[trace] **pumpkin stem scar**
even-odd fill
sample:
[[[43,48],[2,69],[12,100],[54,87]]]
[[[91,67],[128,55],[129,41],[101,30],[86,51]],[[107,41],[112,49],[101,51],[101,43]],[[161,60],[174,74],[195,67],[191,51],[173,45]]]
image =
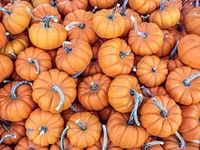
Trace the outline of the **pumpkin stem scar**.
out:
[[[134,120],[138,127],[139,125],[140,127],[140,121],[139,123],[137,112],[139,105],[142,101],[143,99],[143,95],[142,94],[138,94],[138,92],[134,90],[131,89],[130,92],[131,96],[135,95],[136,96],[133,110],[132,111],[128,121],[128,125],[133,125],[133,118]]]
[[[4,8],[0,7],[0,11],[2,11],[10,16],[12,13],[12,12],[7,10]]]
[[[10,138],[17,138],[16,135],[12,134],[7,134],[0,139],[0,144],[2,144],[5,139]]]
[[[121,13],[120,11],[121,16],[126,16],[125,11],[128,1],[129,0],[125,0],[122,6]]]
[[[179,42],[178,40],[174,48],[170,54],[169,60],[174,60],[174,58],[173,57],[176,52],[178,47]]]
[[[31,64],[35,64],[36,68],[36,74],[39,74],[40,72],[40,66],[38,61],[30,58],[28,58],[28,63]]]
[[[154,73],[157,71],[156,67],[153,67],[152,70],[153,74]]]
[[[64,144],[64,140],[67,130],[68,132],[69,126],[66,126],[61,135],[60,144],[61,150],[66,150]]]
[[[11,89],[10,94],[10,98],[14,100],[15,99],[18,97],[16,93],[15,93],[17,88],[21,85],[23,84],[27,84],[31,86],[32,86],[32,83],[30,81],[22,80],[24,81],[20,81],[15,84]]]
[[[70,109],[75,112],[80,112],[72,105],[71,104]]]
[[[164,145],[164,142],[162,141],[151,141],[153,142],[149,142],[143,145],[142,150],[148,150],[148,146],[149,147],[157,145]]]
[[[72,50],[73,49],[66,46],[72,43],[68,41],[64,41],[62,44],[63,49],[65,50],[66,54],[69,54]]]
[[[120,51],[119,55],[121,59],[124,59],[126,55],[127,56],[130,54],[131,50],[129,50],[124,52]]]
[[[107,132],[106,125],[102,125],[103,133],[103,143],[102,150],[107,150],[107,137],[108,139]]]
[[[39,136],[41,136],[49,129],[45,126],[43,126],[39,128],[40,131]]]
[[[134,23],[134,27],[135,33],[139,36],[143,38],[146,38],[147,37],[147,33],[143,32],[139,32],[138,29],[136,18],[132,15],[131,14],[130,18],[133,22]]]
[[[176,131],[175,134],[179,140],[180,142],[179,148],[186,148],[186,144],[185,141],[181,135]]]
[[[97,86],[99,85],[94,83],[94,82],[91,82],[90,86],[91,84],[91,90],[93,91],[97,91],[99,86]]]
[[[9,50],[8,53],[10,55],[16,60],[18,58],[16,54],[13,52]]]
[[[77,121],[76,119],[76,124],[77,124],[81,127],[82,131],[85,131],[86,130],[86,126],[78,119]]]
[[[61,89],[59,89],[61,88],[55,85],[52,85],[51,89],[55,92],[58,92],[60,98],[60,102],[58,106],[55,108],[57,111],[61,109],[59,108],[61,108],[63,104],[65,99],[64,100],[64,95]]]
[[[191,81],[200,76],[200,72],[198,72],[194,74],[184,80],[183,81],[184,86],[190,86],[191,82]]]
[[[146,90],[148,89],[144,86],[141,86],[141,89],[146,93],[149,98],[152,98],[152,94],[148,91],[150,90]]]
[[[75,24],[76,26],[77,24],[80,29],[84,29],[85,28],[85,24],[82,22],[72,22],[65,27],[65,28],[68,32],[69,31],[74,28],[76,28]]]
[[[82,74],[84,71],[85,70],[82,71],[77,73],[71,76],[73,78],[75,78]]]
[[[168,113],[168,111],[160,104],[158,102],[155,98],[152,98],[152,99],[154,103],[161,111],[161,115],[163,118],[167,117]]]
[[[160,3],[160,11],[163,11],[164,9],[164,1],[166,0],[161,0]]]
[[[109,20],[113,20],[114,15],[119,7],[120,7],[120,4],[117,4],[115,8],[112,12],[108,17]]]
[[[164,38],[168,38],[168,35],[165,33],[163,34]]]

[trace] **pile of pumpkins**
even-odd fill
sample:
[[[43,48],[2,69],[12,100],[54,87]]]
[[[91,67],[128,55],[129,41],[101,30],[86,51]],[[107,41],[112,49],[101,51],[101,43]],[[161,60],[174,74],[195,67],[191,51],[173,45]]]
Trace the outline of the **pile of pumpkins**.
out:
[[[1,20],[0,27],[0,150],[7,150],[91,150],[200,150],[200,13],[199,0],[195,1],[195,7],[193,0],[57,0],[0,0],[0,16]]]

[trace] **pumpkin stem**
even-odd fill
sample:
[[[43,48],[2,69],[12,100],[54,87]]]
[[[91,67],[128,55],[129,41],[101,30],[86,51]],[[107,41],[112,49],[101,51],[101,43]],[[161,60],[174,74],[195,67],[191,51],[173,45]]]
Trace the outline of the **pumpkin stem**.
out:
[[[182,3],[182,7],[183,6],[190,0],[186,0]]]
[[[23,84],[27,84],[31,86],[32,86],[32,83],[30,81],[22,80],[24,81],[20,81],[15,84],[11,89],[10,94],[10,98],[13,100],[17,98],[18,97],[16,93],[15,93],[17,88],[21,85]]]
[[[164,9],[164,0],[161,0],[160,3],[160,11],[163,11]]]
[[[175,134],[178,139],[179,139],[180,143],[179,148],[186,148],[186,145],[185,141],[181,135],[176,131]]]
[[[0,118],[0,119],[2,126],[6,132],[10,132],[12,129],[11,127],[10,131],[7,127],[11,126],[11,122],[9,121],[3,120],[5,119]]]
[[[5,83],[3,84],[8,83],[13,82],[10,80],[3,80],[2,83]]]
[[[39,74],[40,72],[40,66],[38,61],[30,58],[28,58],[28,63],[31,64],[35,64],[36,68],[36,74]]]
[[[91,82],[90,86],[91,84],[91,90],[93,91],[97,91],[99,86],[97,86],[99,85],[94,83],[94,82]]]
[[[37,22],[44,22],[46,20],[41,19],[43,20],[39,20],[34,17],[29,7],[26,7],[26,11],[30,14],[31,18]]]
[[[0,139],[0,144],[2,144],[3,143],[5,139],[10,138],[17,138],[16,135],[12,134],[7,134]]]
[[[66,54],[69,54],[72,50],[72,48],[69,48],[66,46],[72,43],[68,41],[64,41],[62,44],[63,49],[65,50]]]
[[[67,130],[68,132],[69,126],[66,126],[61,135],[60,145],[61,149],[62,150],[66,150],[64,144],[64,140]]]
[[[14,39],[14,37],[8,32],[5,33],[8,39],[8,41],[13,41]]]
[[[138,66],[134,65],[133,70],[133,72],[136,72],[137,71],[137,67]]]
[[[152,99],[154,103],[161,111],[161,113],[160,113],[163,118],[167,117],[168,115],[168,111],[160,104],[158,102],[155,98],[152,98]]]
[[[10,55],[16,60],[18,58],[16,54],[9,50],[8,53]]]
[[[63,104],[65,99],[64,100],[64,95],[62,91],[59,86],[53,85],[52,84],[51,90],[55,91],[53,92],[58,92],[60,98],[60,102],[58,106],[55,108],[57,111],[61,109],[59,108],[61,108]]]
[[[199,144],[200,144],[200,140],[193,140],[192,143]]]
[[[135,33],[139,36],[143,38],[146,38],[147,36],[148,35],[144,32],[139,32],[138,29],[136,18],[132,15],[131,14],[130,18],[133,22],[134,23],[134,27]]]
[[[148,19],[150,15],[148,14],[146,15],[141,15],[142,21],[144,22],[148,20],[146,19]]]
[[[117,4],[115,8],[110,15],[111,16],[108,16],[109,21],[110,20],[113,20],[114,15],[119,7],[120,7],[120,4]]]
[[[69,31],[73,28],[76,28],[75,24],[76,26],[77,24],[80,29],[84,29],[85,28],[85,24],[81,22],[72,22],[65,27],[65,28],[68,32]]]
[[[147,147],[151,147],[157,145],[163,145],[165,143],[162,141],[153,141],[151,142],[145,143],[143,147],[142,146],[142,150],[148,150],[149,148]]]
[[[163,34],[164,38],[168,38],[168,35],[165,33]]]
[[[148,89],[144,86],[141,86],[141,89],[146,93],[149,98],[152,98],[152,94],[148,91],[150,90],[146,90]]]
[[[71,104],[70,109],[75,112],[80,112],[72,105]]]
[[[77,73],[71,76],[73,78],[75,78],[82,74],[84,71],[85,70],[82,71]]]
[[[108,139],[107,132],[106,125],[102,125],[103,133],[103,143],[102,150],[107,150],[107,137]]]
[[[173,57],[176,52],[178,47],[179,42],[178,40],[174,48],[170,54],[169,60],[174,60],[174,58]]]
[[[96,11],[98,7],[96,6],[92,9],[91,13],[92,11],[94,13]]]
[[[135,95],[136,96],[133,110],[132,110],[128,123],[128,125],[132,125],[133,123],[133,118],[135,122],[139,127],[140,125],[140,121],[139,123],[137,112],[139,105],[142,101],[143,97],[142,94],[138,94],[138,92],[134,90],[131,89],[130,92],[131,96]]]
[[[122,59],[126,58],[124,57],[130,54],[131,50],[126,51],[124,52],[120,51],[119,55],[121,59]]]
[[[76,124],[78,124],[84,132],[86,130],[86,126],[78,119],[77,121],[76,119]]]
[[[121,13],[120,11],[121,16],[126,16],[125,11],[128,1],[129,0],[125,0],[122,6]]]
[[[49,16],[47,17],[46,17],[44,22],[45,22],[44,26],[42,27],[46,28],[50,28],[49,23],[52,19],[54,22],[58,22],[58,19],[54,16]]]
[[[157,71],[156,67],[153,67],[152,70],[153,74],[154,73]]]
[[[183,81],[184,86],[190,86],[191,82],[191,81],[200,76],[200,72],[198,72],[194,74],[184,80]]]
[[[9,15],[9,17],[12,13],[12,12],[7,10],[4,8],[0,7],[0,11],[1,11]]]
[[[49,129],[45,126],[43,126],[39,128],[40,132],[39,136],[41,136]]]
[[[56,0],[53,0],[53,4],[52,2],[51,6],[56,8],[57,10]]]

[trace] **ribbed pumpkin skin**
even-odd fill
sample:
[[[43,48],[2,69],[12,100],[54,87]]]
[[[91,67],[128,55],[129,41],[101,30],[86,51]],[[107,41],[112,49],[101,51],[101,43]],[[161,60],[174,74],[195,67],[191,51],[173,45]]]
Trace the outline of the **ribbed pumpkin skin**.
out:
[[[89,44],[93,44],[97,39],[97,35],[96,34],[93,30],[92,26],[93,14],[94,13],[83,10],[77,10],[65,16],[65,18],[63,22],[63,25],[66,26],[72,22],[79,22],[84,23],[84,28],[78,27],[80,26],[75,25],[75,28],[74,28],[69,31],[68,32],[68,40],[79,39],[88,42]]]
[[[101,1],[97,0],[89,0],[90,5],[93,7],[97,6],[98,9],[102,9],[109,8],[115,4],[116,0],[99,0]]]
[[[65,40],[66,40],[67,36],[67,32],[64,27],[64,26],[58,23],[50,22],[49,25],[51,27],[45,27],[44,24],[46,23],[42,22],[32,24],[29,30],[29,37],[32,44],[39,48],[47,50],[51,50],[60,47]]]
[[[1,69],[0,74],[0,82],[2,82],[2,80],[3,80],[10,76],[14,68],[13,63],[10,58],[4,55],[0,54],[0,71]]]
[[[200,27],[198,25],[200,22],[200,7],[198,7],[193,9],[187,14],[187,16],[185,18],[184,22],[186,29],[189,34],[196,34],[200,36]]]
[[[1,48],[6,44],[7,40],[6,33],[5,35],[6,31],[2,23],[0,23],[0,48]]]
[[[139,147],[143,145],[146,139],[146,135],[148,134],[145,129],[141,126],[133,125],[128,125],[127,122],[129,118],[129,115],[127,114],[122,114],[118,112],[114,112],[116,113],[112,114],[107,123],[107,130],[109,138],[111,141],[115,146],[119,146],[123,148],[126,148]],[[134,134],[134,138],[129,138],[133,136]]]
[[[167,76],[168,72],[167,66],[166,62],[165,62],[158,57],[154,55],[149,56],[147,55],[142,58],[137,65],[137,69],[136,74],[140,82],[144,84],[144,85],[148,87],[152,87],[157,86],[164,82]],[[156,71],[152,70],[155,69]]]
[[[179,11],[183,10],[182,9],[182,1],[180,0],[165,0],[164,5],[166,7],[174,7],[178,8]],[[187,4],[187,3],[186,2],[186,4]]]
[[[0,149],[5,150],[12,150],[12,148],[11,147],[4,144],[1,144],[0,147]]]
[[[30,140],[26,137],[23,137],[17,144],[14,149],[15,150],[20,150],[24,149],[25,150],[25,149],[30,150],[28,149],[34,148],[34,150],[49,150],[49,148],[45,146],[43,146],[37,145]]]
[[[125,20],[119,13],[115,13],[113,19],[110,19],[108,18],[111,14],[113,10],[101,9],[103,10],[101,10],[94,14],[92,23],[93,25],[93,29],[99,37],[107,39],[116,38],[122,35],[125,30],[126,26],[126,24]]]
[[[180,17],[180,10],[179,12],[178,8],[172,7],[168,7],[163,10],[164,11],[157,10],[152,13],[151,14],[149,18],[149,21],[154,23],[158,25],[161,29],[167,29],[174,26],[179,21]]]
[[[140,116],[141,123],[144,128],[146,128],[147,132],[154,136],[164,137],[168,137],[170,135],[174,134],[178,129],[181,124],[182,120],[181,111],[180,107],[175,103],[173,99],[172,99],[167,96],[155,96],[155,98],[158,102],[162,106],[168,111],[168,113],[167,117],[163,118],[160,113],[161,111],[153,102],[152,100],[149,100],[145,103],[143,105],[140,112],[141,118]]]
[[[117,39],[112,39],[107,41],[102,44],[99,50],[98,54],[98,58],[99,64],[104,74],[111,77],[116,77],[119,75],[128,75],[132,70],[134,63],[134,55],[131,51],[128,55],[124,56],[120,56],[120,53],[123,52],[123,53],[128,51],[131,49],[129,45],[127,45],[126,41],[122,39],[116,38]],[[108,50],[109,48],[109,52]]]
[[[57,142],[59,139],[63,130],[64,126],[64,121],[60,114],[53,114],[49,112],[41,110],[42,109],[38,108],[31,113],[29,118],[27,119],[25,123],[26,133],[27,137],[35,143],[35,144],[43,146],[48,146],[49,144],[53,144]],[[47,127],[47,131],[42,135],[41,136],[39,135],[41,131],[39,130],[42,126],[46,126]]]
[[[29,7],[31,9],[33,8],[24,4],[18,3],[17,3],[13,5],[8,9],[13,13],[10,15],[6,14],[3,16],[3,20],[2,21],[7,31],[11,33],[12,34],[18,34],[24,31],[29,24],[31,20],[31,17],[29,13],[27,12],[26,7]]]
[[[188,141],[192,141],[195,140],[200,139],[200,126],[199,122],[200,114],[200,103],[196,103],[198,104],[195,104],[187,106],[183,106],[181,107],[183,120],[181,125],[179,129],[179,131],[182,135],[184,139]]]
[[[196,69],[200,70],[200,58],[198,54],[200,50],[200,37],[197,35],[193,34],[189,34],[185,36],[184,36],[180,41],[178,45],[178,53],[181,60],[184,64]]]
[[[39,107],[45,111],[49,111],[52,113],[58,113],[69,108],[71,104],[75,99],[76,95],[76,91],[75,87],[76,87],[74,79],[70,77],[64,72],[60,71],[57,69],[50,69],[52,70],[42,72],[34,82],[32,87],[33,91],[32,95],[35,102],[38,103]],[[58,92],[56,92],[51,89],[53,85],[55,85],[59,87],[62,91],[64,95],[64,102],[61,108],[57,111],[55,108],[59,105],[60,99]]]
[[[128,75],[122,75],[118,76],[112,81],[108,91],[109,102],[112,107],[117,111],[123,113],[130,112],[132,111],[135,99],[135,96],[131,96],[130,93],[130,91],[131,89],[137,91],[139,94],[140,92],[140,86],[136,77]]]
[[[101,74],[96,74],[92,76],[89,76],[83,79],[83,81],[79,84],[78,91],[78,99],[81,104],[88,110],[92,110],[97,111],[101,110],[105,107],[109,105],[108,96],[108,91],[111,81],[111,79],[105,75]],[[98,88],[94,90],[92,88],[91,82],[98,85]]]
[[[0,89],[0,110],[2,111],[1,116],[1,118],[6,119],[4,120],[12,121],[16,122],[21,121],[29,117],[29,115],[34,109],[36,105],[33,100],[32,97],[32,89],[30,85],[24,84],[19,86],[16,91],[17,97],[16,99],[12,99],[10,96],[11,88],[17,83],[16,81],[11,83],[6,84],[3,88]],[[14,111],[9,111],[12,110]]]
[[[2,47],[2,50],[1,48],[0,53],[5,55],[11,58],[12,59],[14,59],[13,56],[11,56],[8,52],[10,51],[17,55],[22,51],[23,51],[27,48],[29,47],[29,40],[26,34],[25,33],[22,33],[18,34],[12,37],[15,39],[11,40],[8,40],[8,41],[4,47]]]
[[[31,1],[34,8],[38,6],[39,5],[44,3],[45,4],[50,4],[50,0],[33,0]]]
[[[56,65],[59,70],[62,70],[71,75],[75,74],[79,72],[84,71],[88,64],[89,64],[92,57],[92,51],[90,45],[86,42],[81,40],[75,39],[71,41],[70,40],[71,44],[67,44],[68,49],[69,48],[72,48],[72,50],[71,52],[67,54],[64,48],[62,48],[62,47],[58,49],[56,59]]]
[[[60,13],[65,16],[66,15],[69,13],[79,9],[83,9],[83,10],[87,8],[88,4],[88,0],[56,0],[56,4]]]
[[[56,8],[47,3],[42,3],[44,4],[41,4],[36,7],[32,10],[32,13],[35,18],[39,20],[41,20],[45,17],[50,16],[55,16],[58,20],[59,23],[61,20],[61,16]],[[37,22],[33,19],[32,18],[31,23],[35,23]]]
[[[200,102],[200,93],[198,92],[200,89],[200,79],[199,77],[192,80],[190,86],[185,86],[183,83],[184,80],[190,76],[198,72],[198,70],[190,68],[191,67],[182,66],[184,67],[180,67],[169,73],[169,74],[166,80],[166,89],[172,99],[176,100],[174,101],[181,103],[179,104],[188,105],[198,103]]]
[[[156,53],[160,48],[162,46],[164,37],[162,31],[156,24],[152,23],[143,22],[140,24],[138,24],[138,31],[140,32],[144,32],[148,35],[147,36],[146,38],[142,38],[137,34],[136,34],[134,30],[131,30],[129,33],[128,39],[128,43],[131,47],[132,50],[135,54],[144,56],[145,55],[150,55]]]
[[[45,51],[39,48],[31,47],[28,48],[24,50],[26,51],[21,51],[18,56],[18,60],[17,58],[15,65],[16,65],[16,71],[18,75],[24,79],[29,81],[33,81],[37,79],[39,74],[40,74],[41,72],[49,70],[52,68],[52,64],[50,55]],[[37,60],[39,64],[40,68],[40,71],[38,75],[36,73],[37,69],[35,64],[31,64],[28,62],[28,58],[30,58],[34,60]]]
[[[67,124],[70,128],[69,129],[67,132],[67,136],[69,139],[70,143],[78,147],[79,148],[85,148],[94,144],[99,140],[101,133],[101,124],[96,116],[91,114],[92,113],[86,112],[79,112],[74,114],[70,117],[70,118]],[[86,126],[86,130],[84,132],[80,127],[76,122],[78,120],[79,120]]]

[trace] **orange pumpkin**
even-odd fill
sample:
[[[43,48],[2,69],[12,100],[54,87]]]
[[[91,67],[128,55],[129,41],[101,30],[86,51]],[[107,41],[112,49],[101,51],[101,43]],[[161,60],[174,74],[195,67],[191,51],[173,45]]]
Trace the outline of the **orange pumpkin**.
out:
[[[147,55],[142,58],[137,65],[137,69],[136,74],[138,78],[141,83],[148,87],[152,87],[157,86],[164,82],[167,76],[168,72],[167,66],[166,62],[165,62],[158,57],[154,55],[150,56]]]
[[[179,131],[182,135],[184,139],[188,141],[192,141],[195,140],[200,139],[200,123],[199,125],[200,119],[199,121],[200,117],[200,103],[196,103],[198,104],[195,104],[187,106],[183,106],[181,107],[182,115],[183,119],[181,125],[179,129]]]
[[[50,55],[45,51],[39,48],[31,47],[29,47],[24,50],[26,51],[21,51],[18,56],[18,60],[17,58],[15,65],[16,65],[16,71],[19,76],[26,80],[33,81],[37,79],[39,74],[44,71],[50,70],[52,68],[52,64]]]
[[[6,35],[6,31],[2,23],[0,23],[0,48],[1,48],[5,45],[7,40]]]
[[[164,7],[174,7],[178,8],[179,11],[183,10],[182,9],[182,1],[180,0],[165,0],[164,3]]]
[[[5,150],[12,150],[12,148],[11,147],[4,144],[1,144],[0,147],[0,149]]]
[[[103,9],[99,11],[94,14],[92,23],[93,25],[93,29],[95,32],[99,37],[107,39],[116,38],[122,35],[125,30],[126,26],[125,23],[126,25],[125,19],[118,13],[116,13],[117,8],[118,10],[119,5],[118,3],[114,10],[111,10]]]
[[[145,55],[150,55],[155,53],[162,47],[164,38],[162,31],[156,24],[152,23],[142,22],[142,23],[137,25],[136,19],[132,16],[131,17],[131,18],[134,23],[134,30],[131,30],[129,33],[128,39],[128,43],[131,47],[132,50],[135,54],[144,56]]]
[[[102,9],[109,8],[115,4],[116,0],[108,0],[110,1],[106,0],[100,0],[102,1],[96,0],[89,0],[90,5],[93,7],[97,7],[98,9]]]
[[[77,10],[65,16],[63,23],[68,32],[68,38],[70,41],[74,39],[79,39],[88,42],[89,44],[93,44],[97,39],[97,35],[96,34],[93,30],[92,26],[93,14],[92,12],[88,12],[84,10]]]
[[[200,78],[198,78],[199,74],[199,71],[195,69],[193,69],[187,66],[182,66],[184,67],[180,67],[169,73],[169,74],[166,80],[166,89],[172,99],[176,100],[174,101],[181,103],[179,104],[188,105],[198,103],[200,102],[200,94],[198,91],[200,88],[199,83],[200,85]],[[194,95],[196,96],[193,96]]]
[[[26,137],[25,137],[21,139],[17,144],[14,149],[15,150],[20,150],[24,149],[25,150],[25,149],[29,150],[33,149],[34,150],[49,150],[49,148],[45,146],[36,145],[34,142],[30,140]]]
[[[99,50],[98,54],[98,58],[99,64],[104,74],[105,74],[108,76],[115,77],[121,75],[129,74],[132,71],[134,63],[134,54],[131,52],[130,47],[123,39],[115,38],[117,39],[112,39],[107,41],[102,44]],[[109,48],[109,52],[108,50]]]
[[[45,111],[49,111],[53,113],[58,113],[70,107],[71,103],[75,100],[76,94],[75,83],[74,79],[70,77],[64,72],[60,71],[56,69],[50,69],[52,70],[42,72],[34,82],[32,87],[33,91],[32,95],[33,99],[39,106],[39,107]]]
[[[194,5],[193,7],[192,3],[185,3],[185,5],[183,5],[181,12],[181,21],[184,21],[186,16],[187,16],[192,9],[194,9]]]
[[[103,109],[99,111],[99,114],[102,120],[106,122],[107,122],[110,117],[115,111],[116,110],[112,109],[114,108],[109,105]]]
[[[30,113],[34,110],[35,106],[36,106],[32,98],[32,89],[30,85],[32,85],[32,83],[25,81],[22,81],[18,82],[14,82],[6,84],[3,88],[0,89],[0,103],[1,117],[2,118],[6,120],[17,122],[22,120],[28,118]],[[14,110],[12,111],[9,110]]]
[[[141,123],[144,128],[146,128],[147,132],[154,136],[164,137],[168,137],[170,135],[174,134],[178,129],[181,124],[182,120],[181,111],[180,107],[175,103],[173,99],[172,99],[167,96],[161,96],[156,96],[150,100],[143,104],[140,112],[141,118],[140,116]]]
[[[4,55],[0,54],[0,71],[1,69],[0,74],[0,83],[5,79],[9,77],[13,71],[14,65],[13,67],[13,63],[10,58]]]
[[[179,24],[179,21],[176,25],[168,29],[168,31],[174,36],[176,43],[178,41],[186,35],[187,35],[187,33],[185,27],[181,21]]]
[[[88,112],[80,112],[73,114],[70,118],[67,124],[67,125],[69,128],[67,132],[67,136],[69,139],[70,143],[74,145],[79,148],[85,148],[93,145],[97,141],[99,140],[101,132],[101,124],[96,116]]]
[[[62,70],[71,75],[84,71],[84,70],[90,62],[90,61],[92,57],[92,51],[90,46],[87,42],[77,39],[75,39],[70,42],[63,42],[63,47],[59,48],[57,52],[56,61],[56,65],[59,70]]]
[[[56,0],[56,6],[57,6],[60,13],[65,16],[66,15],[71,12],[74,12],[76,10],[81,9],[85,10],[87,8],[88,4],[88,0]]]
[[[57,142],[61,135],[64,125],[64,121],[60,114],[53,114],[49,112],[41,110],[42,109],[38,108],[31,113],[29,117],[26,121],[25,126],[26,130],[26,134],[28,138],[28,139],[32,140],[35,144],[43,146],[48,146],[49,144],[53,144]]]
[[[33,7],[37,7],[38,5],[45,4],[50,4],[50,0],[31,0]]]
[[[139,86],[138,81],[136,77],[129,75],[121,75],[119,76],[118,76],[112,81],[108,91],[108,96],[110,105],[117,111],[123,113],[130,112],[132,111],[135,99],[136,92],[141,93],[140,88],[140,84]],[[135,91],[134,93],[133,95],[133,91]]]

